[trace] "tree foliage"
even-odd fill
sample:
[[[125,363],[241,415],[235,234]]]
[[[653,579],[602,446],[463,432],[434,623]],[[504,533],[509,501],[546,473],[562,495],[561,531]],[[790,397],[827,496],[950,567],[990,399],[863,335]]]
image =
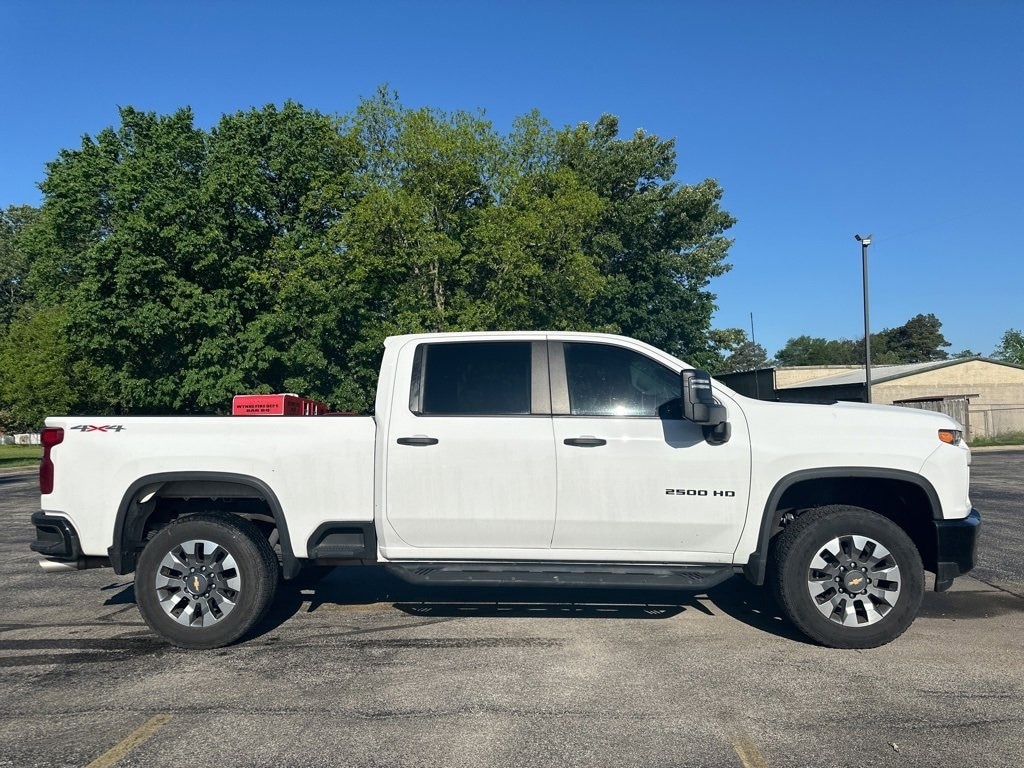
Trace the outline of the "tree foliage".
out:
[[[39,214],[38,209],[27,206],[10,206],[5,210],[0,210],[0,332],[9,325],[26,299],[26,282],[31,262],[31,258],[23,242],[23,234],[36,220]]]
[[[878,336],[878,363],[916,363],[943,360],[948,359],[948,353],[944,350],[950,345],[941,332],[941,321],[932,313],[915,315],[903,325],[895,328],[883,330]],[[873,359],[876,341],[874,334],[872,340]]]
[[[80,400],[74,390],[71,369],[74,364],[70,356],[70,348],[63,333],[64,321],[60,307],[40,311],[30,316],[21,317],[11,325],[8,332],[0,342],[0,384],[0,421],[13,431],[36,429],[47,415],[66,413]]]
[[[744,329],[732,328],[710,331],[709,338],[712,346],[718,349],[718,359],[713,361],[710,372],[716,374],[722,374],[755,370],[767,367],[772,364],[764,347],[748,338]]]
[[[907,364],[943,360],[950,357],[944,348],[951,346],[941,332],[941,321],[933,314],[918,314],[902,325],[871,335],[872,364]],[[833,340],[805,335],[789,339],[787,343],[775,356],[779,365],[788,366],[853,365],[863,364],[865,355],[863,339],[843,339]]]
[[[197,128],[188,108],[164,116],[123,107],[119,123],[63,152],[48,166],[40,211],[7,212],[0,235],[7,334],[0,380],[9,423],[38,423],[43,410],[28,408],[29,393],[51,381],[45,411],[222,413],[236,392],[301,391],[343,409],[364,410],[372,403],[381,343],[386,336],[406,332],[540,328],[614,331],[636,336],[702,364],[719,358],[709,327],[714,298],[708,282],[724,272],[731,217],[720,208],[721,190],[712,179],[691,186],[676,182],[675,143],[641,132],[623,139],[614,117],[557,130],[535,112],[520,118],[508,134],[499,133],[482,115],[407,108],[384,88],[348,116],[330,116],[290,103],[226,115],[209,131]]]
[[[993,353],[994,358],[1018,365],[1024,365],[1024,333],[1017,329],[1009,328],[1003,335],[999,345]]]
[[[775,356],[778,363],[783,366],[840,365],[863,363],[863,345],[856,341],[847,339],[834,340],[803,335],[788,340],[785,346],[778,351]]]

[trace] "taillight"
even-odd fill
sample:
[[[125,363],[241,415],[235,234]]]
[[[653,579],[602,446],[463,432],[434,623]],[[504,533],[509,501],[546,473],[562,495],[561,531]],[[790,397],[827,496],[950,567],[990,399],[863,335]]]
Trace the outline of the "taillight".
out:
[[[63,428],[46,427],[41,434],[41,441],[43,448],[43,455],[39,472],[39,482],[41,495],[52,493],[54,484],[54,466],[50,454],[52,447],[62,443],[64,436]]]

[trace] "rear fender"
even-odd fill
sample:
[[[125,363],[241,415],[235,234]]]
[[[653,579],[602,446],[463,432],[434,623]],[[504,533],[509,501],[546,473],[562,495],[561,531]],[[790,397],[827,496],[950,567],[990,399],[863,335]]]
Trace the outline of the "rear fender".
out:
[[[108,553],[114,572],[122,576],[135,570],[138,554],[144,545],[144,535],[146,523],[155,508],[156,499],[160,497],[160,491],[170,483],[215,483],[244,488],[252,497],[264,500],[271,512],[278,532],[282,558],[282,567],[285,578],[291,579],[300,572],[301,566],[293,551],[285,515],[277,496],[269,486],[258,478],[234,473],[206,472],[172,472],[148,475],[137,480],[128,488],[121,500],[115,520],[112,542]]]

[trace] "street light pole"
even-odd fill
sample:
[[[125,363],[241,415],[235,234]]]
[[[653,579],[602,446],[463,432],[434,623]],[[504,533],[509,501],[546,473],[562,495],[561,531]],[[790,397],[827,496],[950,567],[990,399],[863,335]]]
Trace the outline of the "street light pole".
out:
[[[871,243],[872,235],[862,236],[858,234],[854,238],[861,243],[862,251],[863,291],[864,317],[865,363],[866,403],[872,403],[872,388],[871,365],[868,280],[868,248]]]

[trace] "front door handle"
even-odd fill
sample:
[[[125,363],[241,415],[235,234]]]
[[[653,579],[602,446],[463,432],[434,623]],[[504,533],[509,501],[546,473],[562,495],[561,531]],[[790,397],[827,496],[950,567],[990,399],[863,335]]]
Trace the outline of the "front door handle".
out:
[[[568,438],[564,440],[564,444],[571,446],[582,447],[597,447],[606,445],[607,441],[605,439],[593,437],[580,437],[578,438]]]
[[[401,437],[396,440],[399,445],[410,446],[430,446],[438,444],[440,440],[430,437],[419,436],[415,437]]]

